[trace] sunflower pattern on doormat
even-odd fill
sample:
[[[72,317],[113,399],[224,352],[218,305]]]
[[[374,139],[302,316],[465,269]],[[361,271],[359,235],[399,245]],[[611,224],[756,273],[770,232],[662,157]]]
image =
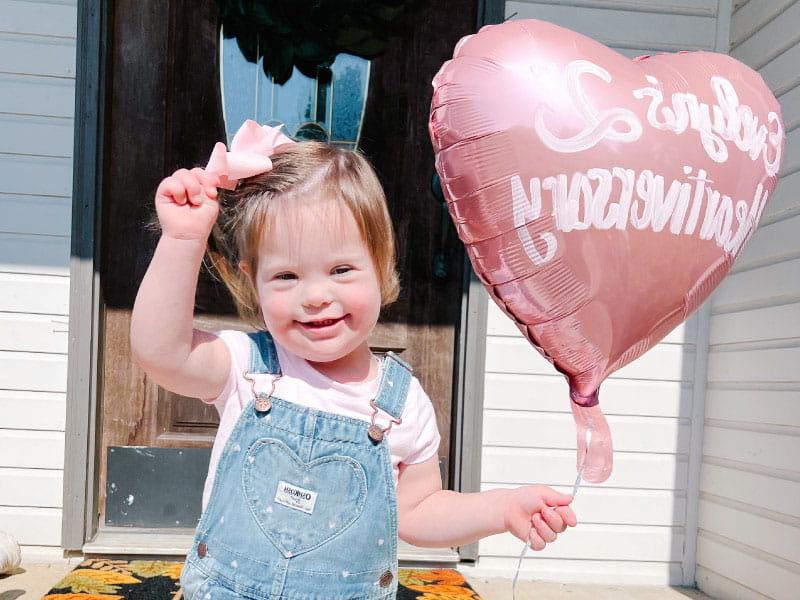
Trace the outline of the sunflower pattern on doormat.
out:
[[[171,561],[133,560],[88,559],[79,564],[76,568],[65,576],[42,600],[178,600],[180,596],[179,579],[183,563]]]
[[[179,579],[184,562],[169,561],[89,559],[81,563],[55,586],[42,600],[182,600]],[[400,569],[397,600],[480,600],[478,594],[471,589],[459,572],[449,569]]]
[[[397,600],[480,600],[479,596],[467,583],[459,572],[451,569],[399,569],[399,582]]]

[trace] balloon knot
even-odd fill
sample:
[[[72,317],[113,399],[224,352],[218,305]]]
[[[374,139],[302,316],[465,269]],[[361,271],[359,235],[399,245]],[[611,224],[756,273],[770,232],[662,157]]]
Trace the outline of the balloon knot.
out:
[[[599,404],[599,395],[598,390],[587,396],[582,395],[573,390],[570,390],[570,397],[573,402],[578,405],[584,407],[591,407],[595,406]]]

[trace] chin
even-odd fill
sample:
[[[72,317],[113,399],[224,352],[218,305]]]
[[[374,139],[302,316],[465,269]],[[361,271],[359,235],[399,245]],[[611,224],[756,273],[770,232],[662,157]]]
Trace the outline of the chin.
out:
[[[348,350],[339,348],[328,351],[320,351],[317,349],[305,348],[304,351],[296,352],[296,354],[307,361],[314,363],[327,363],[334,362],[348,355],[353,350]]]

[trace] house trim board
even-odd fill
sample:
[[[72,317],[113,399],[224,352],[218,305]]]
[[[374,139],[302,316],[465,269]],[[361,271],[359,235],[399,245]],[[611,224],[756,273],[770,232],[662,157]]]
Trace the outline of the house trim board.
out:
[[[705,420],[705,402],[707,387],[707,365],[709,349],[709,331],[711,316],[711,302],[709,298],[701,307],[696,316],[698,324],[695,342],[696,351],[695,355],[692,392],[692,410],[688,473],[684,549],[682,561],[682,583],[686,586],[696,587],[697,547],[699,520],[699,486],[703,455],[703,440]],[[715,51],[728,55],[730,48],[730,30],[733,7],[732,0],[718,0],[716,26]]]
[[[699,514],[699,485],[703,454],[703,439],[705,419],[705,402],[707,383],[707,369],[710,321],[711,317],[711,302],[709,298],[700,308],[695,316],[697,323],[695,343],[696,349],[693,368],[691,427],[688,465],[686,513],[684,531],[684,547],[682,555],[682,585],[696,588],[696,560]]]
[[[455,381],[456,385],[455,410],[452,435],[453,462],[455,475],[452,488],[461,492],[479,492],[481,488],[481,472],[482,436],[486,341],[488,306],[488,294],[472,269],[469,259],[464,255],[464,272],[463,295],[456,361]],[[501,23],[504,19],[505,9],[505,0],[478,0],[476,31],[485,25]],[[461,560],[472,561],[478,560],[478,541],[457,548]]]
[[[65,435],[65,453],[61,544],[65,551],[81,551],[84,542],[93,536],[96,526],[97,493],[94,484],[97,462],[96,452],[98,375],[98,349],[100,314],[99,279],[96,256],[102,172],[98,167],[102,162],[105,32],[106,6],[102,0],[87,0],[78,3],[77,30],[72,219],[71,236],[68,359]]]
[[[454,474],[453,489],[462,492],[479,492],[481,488],[482,435],[486,340],[488,305],[488,295],[469,264],[469,260],[465,257],[465,282],[457,360],[460,370],[457,374],[456,410],[454,417],[452,439]],[[458,548],[460,559],[473,561],[478,559],[478,541]]]

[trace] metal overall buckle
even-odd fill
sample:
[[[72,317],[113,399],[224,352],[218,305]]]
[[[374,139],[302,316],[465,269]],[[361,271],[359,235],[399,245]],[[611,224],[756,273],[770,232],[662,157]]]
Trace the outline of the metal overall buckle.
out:
[[[371,423],[368,429],[368,436],[373,443],[376,444],[380,443],[384,438],[385,434],[391,429],[394,424],[402,424],[402,419],[392,417],[387,428],[381,428],[376,422],[376,416],[379,410],[373,398],[369,404],[374,409],[371,418]]]
[[[257,392],[255,388],[255,379],[252,373],[245,371],[244,374],[244,378],[250,382],[252,394],[255,401],[254,406],[257,413],[266,413],[270,411],[272,407],[272,396],[274,393],[277,381],[281,378],[282,374],[278,373],[273,377],[270,390],[268,393],[264,392]]]

